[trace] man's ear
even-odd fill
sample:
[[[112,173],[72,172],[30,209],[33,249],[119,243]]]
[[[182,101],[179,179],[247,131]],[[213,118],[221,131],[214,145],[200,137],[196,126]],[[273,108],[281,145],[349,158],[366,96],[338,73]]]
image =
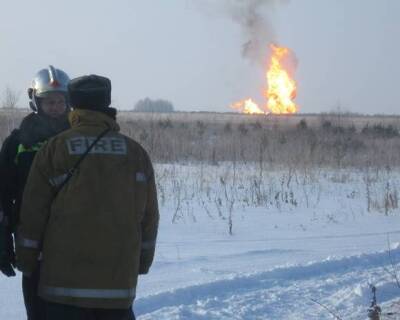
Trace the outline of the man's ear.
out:
[[[28,94],[28,96],[32,101],[33,97],[33,88],[28,88],[27,92]]]

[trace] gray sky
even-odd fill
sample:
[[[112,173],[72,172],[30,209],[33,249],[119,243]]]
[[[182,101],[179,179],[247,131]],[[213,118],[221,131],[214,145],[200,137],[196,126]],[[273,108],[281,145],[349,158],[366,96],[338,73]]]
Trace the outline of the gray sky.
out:
[[[93,73],[109,76],[112,80],[114,105],[122,109],[131,109],[136,101],[144,97],[168,99],[180,110],[230,111],[229,104],[249,96],[261,101],[261,91],[264,85],[265,68],[242,57],[242,46],[246,39],[243,29],[224,10],[225,3],[237,1],[245,3],[259,0],[84,0],[55,1],[51,0],[3,2],[0,14],[0,91],[8,85],[22,93],[20,104],[27,104],[26,89],[35,73],[50,64],[65,70],[72,77]],[[373,113],[400,113],[400,91],[398,78],[400,73],[400,21],[400,0],[287,0],[278,5],[261,7],[259,13],[268,20],[274,40],[294,50],[299,63],[295,76],[298,83],[298,103],[302,112],[321,112],[335,110],[339,106],[346,111]]]

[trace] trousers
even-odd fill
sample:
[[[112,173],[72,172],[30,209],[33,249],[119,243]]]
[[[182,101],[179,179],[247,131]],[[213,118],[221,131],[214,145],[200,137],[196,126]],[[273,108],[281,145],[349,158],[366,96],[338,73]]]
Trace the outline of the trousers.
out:
[[[38,268],[29,277],[23,276],[22,281],[22,285],[24,301],[27,315],[27,320],[45,320],[45,310],[46,304],[44,300],[38,295],[38,289],[40,273],[40,269]]]
[[[135,320],[135,317],[132,308],[126,309],[102,309],[84,308],[61,304],[46,302],[46,316],[45,320]]]

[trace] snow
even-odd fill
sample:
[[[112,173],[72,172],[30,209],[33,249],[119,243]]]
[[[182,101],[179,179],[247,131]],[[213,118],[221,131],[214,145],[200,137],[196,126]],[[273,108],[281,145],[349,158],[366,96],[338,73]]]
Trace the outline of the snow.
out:
[[[399,300],[400,290],[392,274],[400,274],[400,237],[399,212],[396,201],[400,172],[383,170],[261,170],[255,165],[236,165],[226,163],[215,167],[201,164],[189,165],[156,165],[160,205],[161,220],[155,260],[149,274],[140,277],[134,309],[139,320],[166,319],[334,319],[333,313],[343,319],[366,319],[372,295],[370,285],[376,285],[378,302],[384,311],[389,311],[394,302]],[[21,280],[19,276],[12,279],[0,277],[0,319],[24,319],[24,310],[20,285]],[[229,234],[229,221],[232,221],[232,235]]]

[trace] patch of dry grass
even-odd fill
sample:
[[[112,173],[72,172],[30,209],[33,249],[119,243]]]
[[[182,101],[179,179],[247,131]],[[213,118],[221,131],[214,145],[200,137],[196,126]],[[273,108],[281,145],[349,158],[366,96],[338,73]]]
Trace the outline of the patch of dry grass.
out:
[[[245,164],[249,162],[258,164],[262,168],[303,167],[363,168],[367,166],[385,166],[396,167],[400,166],[400,137],[398,133],[400,126],[400,116],[368,116],[333,114],[278,116],[254,116],[238,114],[200,113],[138,113],[137,112],[119,112],[118,119],[122,132],[140,142],[148,151],[154,162],[164,163],[185,162],[202,162],[214,164],[224,161],[230,161]],[[11,130],[17,126],[28,111],[19,109],[7,110],[2,109],[0,113],[0,141],[4,140]]]

